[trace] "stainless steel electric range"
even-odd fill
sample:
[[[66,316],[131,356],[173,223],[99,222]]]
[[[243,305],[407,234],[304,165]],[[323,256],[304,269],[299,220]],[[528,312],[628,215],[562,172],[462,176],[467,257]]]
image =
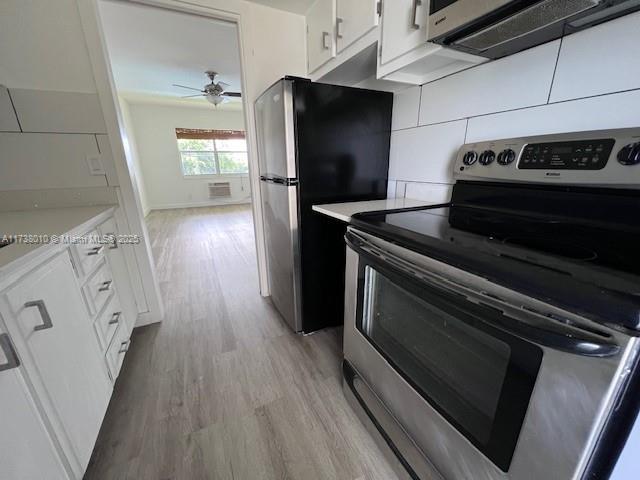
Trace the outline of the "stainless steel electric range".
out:
[[[640,404],[640,128],[481,142],[462,146],[454,165],[456,181],[449,204],[355,215],[346,235],[347,249],[344,349],[344,383],[346,395],[365,422],[394,456],[406,477],[416,479],[606,479],[624,445]]]

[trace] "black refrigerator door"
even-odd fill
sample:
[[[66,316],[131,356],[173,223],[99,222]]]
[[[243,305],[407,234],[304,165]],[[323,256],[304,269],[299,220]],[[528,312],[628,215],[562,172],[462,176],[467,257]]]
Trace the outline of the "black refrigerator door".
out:
[[[390,93],[307,82],[293,82],[298,175],[301,187],[301,202],[314,203],[381,199],[386,197],[393,95]]]
[[[299,192],[303,332],[343,324],[345,247],[343,238],[347,224],[312,211],[313,204],[382,199],[386,199],[393,95],[389,93],[314,83],[295,81],[293,87]]]

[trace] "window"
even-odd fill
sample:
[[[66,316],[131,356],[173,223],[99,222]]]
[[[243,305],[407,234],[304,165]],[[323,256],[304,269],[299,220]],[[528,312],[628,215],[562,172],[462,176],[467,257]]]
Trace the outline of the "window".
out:
[[[243,131],[187,129],[178,128],[176,133],[183,175],[188,176],[211,175],[248,174],[248,160],[245,134]]]

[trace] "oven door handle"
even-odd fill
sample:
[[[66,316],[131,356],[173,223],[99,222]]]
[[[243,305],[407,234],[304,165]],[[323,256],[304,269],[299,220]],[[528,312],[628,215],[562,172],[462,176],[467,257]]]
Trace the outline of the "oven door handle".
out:
[[[349,229],[345,236],[346,245],[371,263],[430,289],[454,295],[465,299],[470,302],[497,312],[508,321],[480,318],[484,323],[531,342],[554,349],[577,355],[596,357],[605,357],[615,355],[620,352],[620,347],[604,331],[602,335],[584,330],[578,325],[568,325],[541,312],[528,308],[524,305],[514,305],[500,298],[483,292],[412,264],[396,255],[373,244]],[[534,322],[526,321],[533,318]]]

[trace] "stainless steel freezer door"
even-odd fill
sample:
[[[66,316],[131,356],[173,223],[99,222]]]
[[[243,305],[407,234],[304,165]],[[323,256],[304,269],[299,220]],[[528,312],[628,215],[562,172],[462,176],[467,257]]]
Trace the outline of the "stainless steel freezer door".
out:
[[[301,276],[297,200],[297,186],[262,180],[261,187],[266,244],[269,287],[274,305],[294,331],[298,332],[302,330],[301,313],[300,280]]]
[[[291,80],[281,80],[271,87],[256,100],[255,107],[260,175],[271,177],[293,178],[297,177],[296,165],[293,108],[293,84]]]

